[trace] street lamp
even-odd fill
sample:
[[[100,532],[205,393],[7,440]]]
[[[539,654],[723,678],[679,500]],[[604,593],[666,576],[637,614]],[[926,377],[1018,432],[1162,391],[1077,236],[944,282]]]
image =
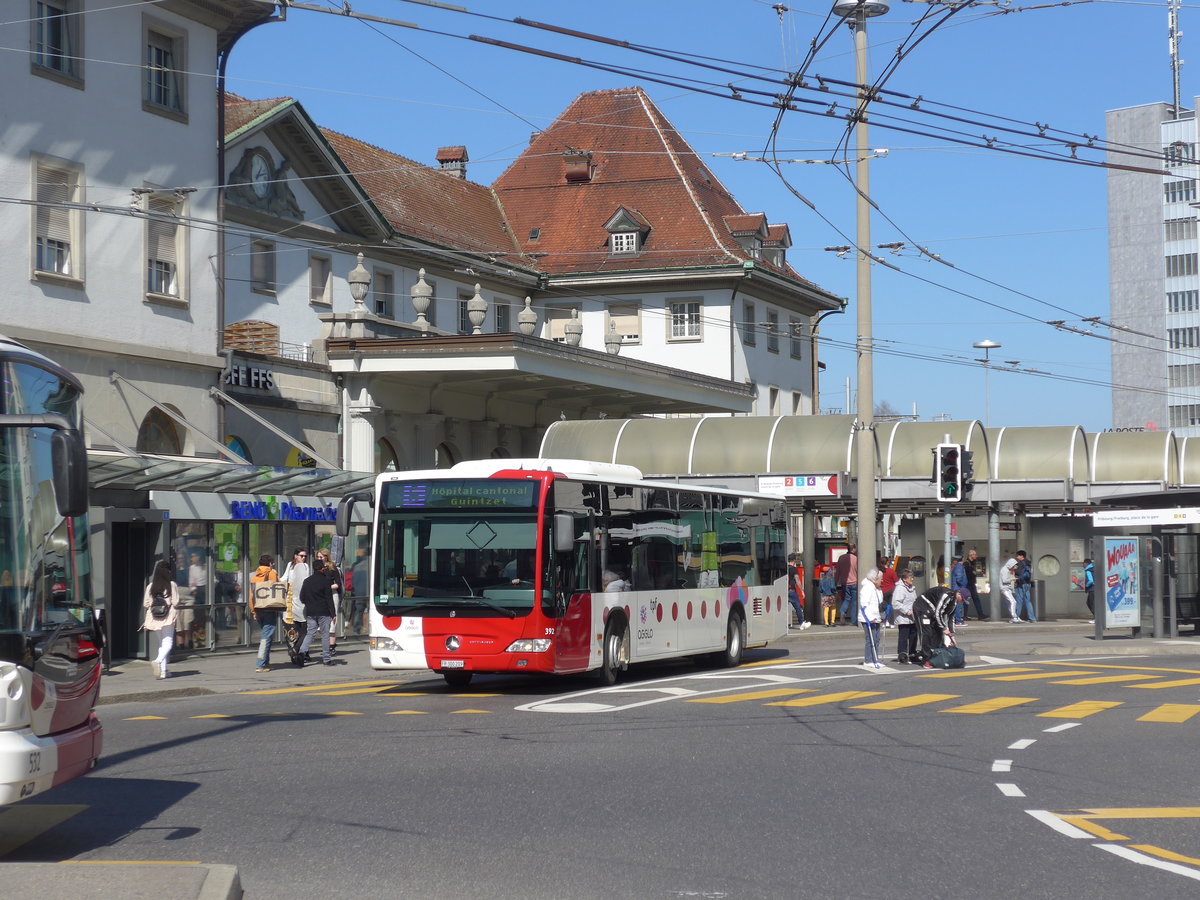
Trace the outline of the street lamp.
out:
[[[857,312],[857,379],[858,387],[855,473],[857,498],[856,511],[858,526],[858,554],[861,572],[875,566],[877,558],[876,537],[875,464],[873,406],[873,365],[870,248],[869,153],[866,109],[871,96],[867,79],[866,20],[888,12],[888,4],[879,0],[834,0],[833,12],[844,19],[854,34],[859,106],[856,117],[856,181],[857,193],[856,216],[857,273],[856,286]]]
[[[350,292],[353,299],[356,312],[365,312],[364,300],[368,292],[371,281],[370,274],[363,264],[364,260],[364,254],[360,252],[357,256],[357,264],[347,275]]]
[[[1003,344],[988,339],[973,343],[973,348],[978,349],[982,349],[986,352],[984,359],[978,361],[984,365],[985,382],[985,427],[990,427],[990,384],[989,380],[990,366],[990,350],[1000,348]]]

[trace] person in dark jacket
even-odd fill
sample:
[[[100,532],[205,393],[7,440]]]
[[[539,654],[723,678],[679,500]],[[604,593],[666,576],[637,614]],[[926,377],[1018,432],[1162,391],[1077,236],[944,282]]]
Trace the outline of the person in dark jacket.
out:
[[[322,645],[322,661],[324,665],[333,665],[330,641],[330,630],[336,611],[329,576],[322,561],[318,558],[314,563],[313,574],[304,580],[301,590],[301,601],[304,607],[307,629],[299,650],[299,657],[302,665],[307,656],[316,631],[320,630]]]
[[[947,588],[936,586],[922,593],[913,604],[913,613],[920,637],[920,652],[914,657],[910,657],[909,661],[927,668],[933,668],[929,661],[934,649],[955,644],[953,633],[952,621],[957,600],[955,592]]]

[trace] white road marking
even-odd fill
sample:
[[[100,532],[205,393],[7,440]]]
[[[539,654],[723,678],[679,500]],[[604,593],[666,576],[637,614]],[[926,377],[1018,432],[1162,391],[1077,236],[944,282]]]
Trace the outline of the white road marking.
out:
[[[995,773],[1004,773],[1011,772],[1012,766],[1012,760],[1002,760],[998,759],[993,761],[992,767],[991,771]]]
[[[1078,839],[1094,839],[1095,836],[1073,825],[1068,824],[1052,812],[1045,810],[1025,810],[1029,815],[1067,837]]]
[[[1077,722],[1070,722],[1068,723],[1062,723],[1062,724],[1044,729],[1044,733],[1055,733],[1065,731],[1082,724]]]
[[[977,658],[984,663],[991,665],[1013,665],[1014,661],[1008,659],[983,655],[981,655]]]
[[[1017,741],[1016,741],[1007,748],[1011,750],[1021,750],[1026,749],[1033,744],[1036,743],[1036,739],[1022,739]]]
[[[1009,783],[997,783],[996,785],[1003,795],[1008,797],[1021,798],[1026,796],[1022,790],[1015,784]]]
[[[1200,881],[1200,871],[1180,864],[1158,859],[1121,845],[1096,843],[1094,846],[1127,860],[1159,869]]]

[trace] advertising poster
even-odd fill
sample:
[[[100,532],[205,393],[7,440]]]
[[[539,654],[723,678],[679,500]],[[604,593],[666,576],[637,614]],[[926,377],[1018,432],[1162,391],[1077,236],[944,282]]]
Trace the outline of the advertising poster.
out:
[[[1104,579],[1105,627],[1140,627],[1139,540],[1135,537],[1104,538]]]

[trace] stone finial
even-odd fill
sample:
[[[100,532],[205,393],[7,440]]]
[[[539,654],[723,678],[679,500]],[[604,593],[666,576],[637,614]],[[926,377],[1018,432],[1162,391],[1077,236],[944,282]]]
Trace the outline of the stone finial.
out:
[[[616,332],[616,322],[611,322],[609,331],[605,336],[604,343],[606,351],[610,354],[615,355],[619,354],[622,342],[622,336]]]
[[[571,313],[571,318],[566,322],[564,327],[565,335],[565,343],[570,346],[579,346],[581,340],[583,328],[582,324],[579,318],[579,312],[578,308],[572,308]]]
[[[422,267],[418,274],[418,280],[411,290],[412,303],[417,316],[415,324],[423,331],[428,331],[429,323],[426,317],[427,312],[432,299],[433,289],[425,280],[425,271]]]
[[[468,318],[472,326],[472,334],[482,334],[482,327],[488,307],[488,303],[481,295],[481,286],[477,282],[474,286],[475,292],[473,296],[467,303],[467,310]]]
[[[537,314],[531,307],[531,298],[526,297],[524,301],[524,308],[517,314],[518,326],[521,333],[528,336],[532,336],[536,327],[537,321]]]

